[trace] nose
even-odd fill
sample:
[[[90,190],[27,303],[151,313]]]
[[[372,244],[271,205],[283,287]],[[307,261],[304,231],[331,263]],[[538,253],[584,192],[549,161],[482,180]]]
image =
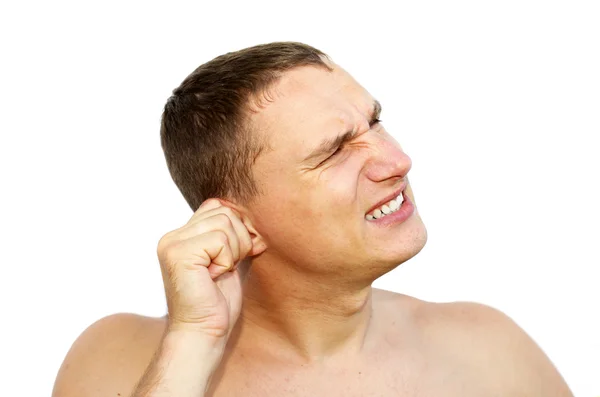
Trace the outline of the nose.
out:
[[[401,147],[389,134],[386,138],[382,137],[371,142],[372,148],[369,158],[365,164],[365,173],[368,178],[374,182],[378,182],[393,178],[400,179],[405,178],[412,166],[412,159],[403,151]]]

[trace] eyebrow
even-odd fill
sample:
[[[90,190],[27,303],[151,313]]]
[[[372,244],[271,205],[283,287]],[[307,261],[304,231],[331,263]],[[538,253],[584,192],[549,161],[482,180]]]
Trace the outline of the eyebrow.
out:
[[[302,161],[305,162],[318,158],[333,151],[342,145],[352,140],[357,134],[357,132],[351,130],[332,138],[326,138]],[[374,100],[370,118],[369,125],[372,126],[377,121],[380,116],[382,108],[380,103],[378,100]]]

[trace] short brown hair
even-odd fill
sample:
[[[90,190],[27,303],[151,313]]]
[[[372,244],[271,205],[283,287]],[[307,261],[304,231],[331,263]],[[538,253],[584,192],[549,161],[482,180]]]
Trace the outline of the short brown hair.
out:
[[[203,201],[211,197],[231,198],[246,202],[252,200],[259,193],[250,169],[265,146],[257,134],[252,134],[247,119],[251,98],[265,92],[285,71],[297,67],[311,65],[331,70],[326,61],[326,54],[308,45],[295,42],[277,42],[250,47],[222,55],[198,67],[175,89],[165,105],[161,123],[161,144],[171,176],[190,207],[195,212]]]

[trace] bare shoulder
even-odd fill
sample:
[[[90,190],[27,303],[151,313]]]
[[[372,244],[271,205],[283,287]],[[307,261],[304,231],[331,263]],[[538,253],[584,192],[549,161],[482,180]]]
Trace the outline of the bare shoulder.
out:
[[[128,396],[147,367],[160,344],[166,325],[166,319],[141,316],[127,313],[119,313],[102,318],[91,325],[83,332],[73,344],[62,364],[56,379],[53,392],[53,397],[66,397],[75,396],[82,397],[105,396]]]
[[[458,365],[463,365],[496,390],[502,390],[512,395],[568,397],[573,396],[566,383],[548,357],[529,335],[508,316],[499,310],[486,305],[470,302],[434,303],[421,301],[416,313],[423,334],[431,345],[444,352],[455,357]]]
[[[409,335],[418,335],[412,341],[418,345],[423,355],[430,364],[436,363],[452,368],[453,376],[461,374],[467,379],[480,382],[487,388],[503,395],[567,397],[573,396],[566,383],[550,360],[538,345],[508,316],[499,310],[483,304],[468,302],[434,303],[389,291],[373,289],[373,304],[380,312],[385,314],[386,328],[392,332],[404,334],[398,336],[404,339]]]

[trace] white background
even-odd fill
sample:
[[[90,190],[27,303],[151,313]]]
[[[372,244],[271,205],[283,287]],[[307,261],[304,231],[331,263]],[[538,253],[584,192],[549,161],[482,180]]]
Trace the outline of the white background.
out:
[[[429,232],[429,242],[418,256],[376,282],[376,286],[434,301],[470,300],[498,307],[521,325],[549,355],[577,396],[600,396],[600,318],[598,174],[600,170],[597,141],[600,131],[600,11],[596,1],[459,1],[403,2],[250,2],[210,4],[171,2],[15,2],[0,9],[1,190],[0,205],[2,285],[1,290],[2,318],[0,356],[2,395],[50,395],[55,375],[70,345],[85,328],[100,317],[121,311],[161,317],[165,312],[162,281],[154,252],[161,235],[183,224],[192,214],[168,175],[159,142],[159,118],[169,93],[198,65],[222,53],[265,42],[285,40],[302,41],[324,50],[383,103],[382,120],[414,160],[410,177],[419,210]]]

